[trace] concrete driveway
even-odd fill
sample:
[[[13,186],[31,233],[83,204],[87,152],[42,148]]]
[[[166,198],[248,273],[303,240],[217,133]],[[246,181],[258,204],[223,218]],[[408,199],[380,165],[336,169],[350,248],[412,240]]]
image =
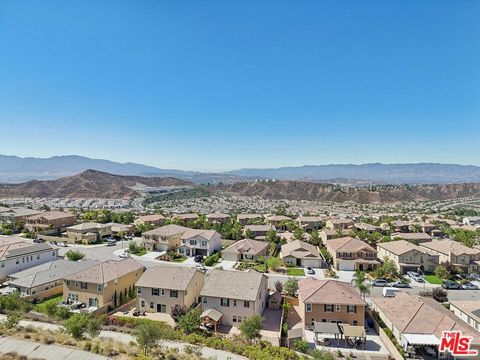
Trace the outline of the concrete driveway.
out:
[[[339,281],[351,283],[354,277],[355,273],[354,271],[343,271],[337,270],[336,272],[339,277],[338,279]]]

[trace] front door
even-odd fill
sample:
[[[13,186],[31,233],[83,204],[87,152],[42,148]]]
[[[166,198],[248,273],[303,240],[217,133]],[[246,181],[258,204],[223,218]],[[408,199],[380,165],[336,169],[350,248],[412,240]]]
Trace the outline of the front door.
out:
[[[164,304],[157,304],[157,312],[164,313],[166,313],[166,305]]]

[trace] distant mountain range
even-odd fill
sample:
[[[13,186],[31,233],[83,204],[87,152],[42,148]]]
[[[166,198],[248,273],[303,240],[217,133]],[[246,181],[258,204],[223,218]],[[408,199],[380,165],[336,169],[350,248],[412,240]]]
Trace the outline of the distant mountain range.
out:
[[[79,174],[61,178],[54,180],[32,180],[24,183],[0,185],[0,197],[26,197],[49,198],[107,198],[112,199],[119,198],[132,198],[139,195],[139,190],[151,188],[178,187],[184,188],[194,186],[194,184],[188,181],[170,177],[150,177],[115,175],[94,170],[87,170]]]
[[[338,185],[304,181],[261,181],[239,182],[230,184],[198,185],[189,181],[168,177],[151,177],[116,175],[94,170],[87,170],[79,174],[54,180],[32,180],[24,183],[0,185],[0,198],[5,197],[65,198],[100,198],[119,199],[134,198],[147,191],[173,191],[181,189],[187,192],[191,190],[204,190],[207,196],[220,193],[230,193],[250,197],[257,196],[267,199],[310,200],[342,202],[354,202],[363,204],[408,202],[419,200],[441,200],[480,195],[480,183],[459,184],[403,185],[386,185],[355,187],[343,187]]]
[[[208,173],[170,169],[163,169],[135,163],[122,163],[73,155],[40,158],[0,155],[0,183],[17,183],[32,180],[50,180],[77,174],[89,169],[120,175],[173,177],[201,184],[222,182],[227,184],[250,181],[258,179],[297,180],[347,184],[360,186],[371,184],[438,184],[461,183],[480,183],[480,166],[430,163],[396,164],[382,164],[376,163],[356,165],[351,164],[309,165],[294,167],[248,169],[242,169],[219,173]]]

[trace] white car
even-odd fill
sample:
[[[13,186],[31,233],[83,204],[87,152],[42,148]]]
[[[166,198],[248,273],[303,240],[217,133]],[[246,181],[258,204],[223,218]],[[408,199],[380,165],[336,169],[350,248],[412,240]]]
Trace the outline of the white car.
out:
[[[124,252],[120,254],[119,257],[122,258],[129,258],[132,256],[128,253]]]
[[[475,284],[471,283],[466,283],[462,285],[462,289],[469,290],[478,290],[479,288]]]
[[[312,269],[314,268],[308,267],[306,269],[306,274],[311,274],[309,275],[315,274],[315,271]]]

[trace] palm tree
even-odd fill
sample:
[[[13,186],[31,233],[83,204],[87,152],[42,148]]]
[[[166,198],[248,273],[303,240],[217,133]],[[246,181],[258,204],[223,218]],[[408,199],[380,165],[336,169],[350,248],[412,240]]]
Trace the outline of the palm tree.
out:
[[[359,291],[365,301],[365,296],[370,294],[370,285],[369,285],[365,283],[366,279],[366,275],[365,272],[357,270],[352,281],[354,285]]]

